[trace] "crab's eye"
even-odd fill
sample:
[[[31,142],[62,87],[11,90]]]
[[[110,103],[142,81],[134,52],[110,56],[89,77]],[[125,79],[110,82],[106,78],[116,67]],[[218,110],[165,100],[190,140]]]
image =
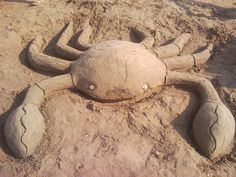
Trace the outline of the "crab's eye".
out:
[[[92,90],[90,91],[95,90],[95,86],[92,84],[89,85],[89,90]]]

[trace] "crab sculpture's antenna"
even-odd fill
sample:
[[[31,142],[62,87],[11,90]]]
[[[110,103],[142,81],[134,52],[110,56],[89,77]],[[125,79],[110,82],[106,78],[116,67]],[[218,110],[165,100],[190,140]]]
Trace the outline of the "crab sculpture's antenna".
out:
[[[89,37],[92,32],[90,25],[87,25],[82,33],[76,42],[76,46],[80,51],[67,45],[68,42],[73,32],[73,26],[71,22],[62,34],[55,47],[55,52],[60,56],[74,61],[63,60],[59,58],[48,56],[40,52],[43,42],[42,37],[37,37],[32,43],[29,48],[28,57],[30,65],[35,68],[46,71],[63,74],[35,84],[29,88],[22,104],[10,115],[6,121],[4,129],[5,137],[8,145],[16,157],[21,158],[25,158],[33,154],[37,145],[41,142],[45,127],[43,116],[38,109],[44,97],[50,93],[60,90],[73,88],[78,90],[99,100],[107,100],[111,101],[124,100],[130,100],[144,94],[145,92],[155,90],[155,88],[165,85],[186,85],[193,88],[201,94],[201,106],[193,122],[193,133],[195,141],[203,154],[211,159],[227,153],[230,148],[234,138],[235,128],[235,120],[228,108],[222,102],[210,81],[204,78],[174,71],[174,70],[187,69],[197,65],[205,63],[210,57],[213,46],[210,45],[201,52],[183,56],[173,56],[180,53],[190,37],[190,34],[186,33],[177,38],[171,43],[165,46],[152,48],[154,41],[152,36],[136,29],[136,33],[143,35],[143,40],[139,43],[134,43],[127,41],[123,41],[113,40],[94,45],[89,44]]]

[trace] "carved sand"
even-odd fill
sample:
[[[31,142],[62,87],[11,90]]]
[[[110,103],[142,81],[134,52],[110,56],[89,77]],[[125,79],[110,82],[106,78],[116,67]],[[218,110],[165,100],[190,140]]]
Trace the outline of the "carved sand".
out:
[[[31,44],[29,48],[28,55],[29,62],[32,67],[53,73],[64,74],[38,83],[30,87],[22,104],[9,117],[5,125],[5,137],[10,148],[15,156],[19,158],[25,158],[33,154],[41,139],[44,131],[44,123],[43,118],[38,109],[43,99],[46,95],[55,91],[66,89],[76,89],[94,98],[99,101],[104,101],[115,102],[125,100],[134,100],[147,92],[152,92],[158,87],[169,85],[186,85],[198,91],[201,95],[202,105],[193,122],[193,131],[195,140],[198,146],[204,155],[209,158],[214,158],[227,153],[232,144],[235,128],[235,123],[232,115],[219,98],[217,93],[211,83],[207,79],[174,71],[177,70],[188,69],[199,64],[203,64],[210,58],[213,46],[210,44],[201,52],[183,56],[175,56],[182,51],[184,46],[189,40],[191,34],[185,33],[180,36],[170,44],[152,49],[154,40],[150,34],[146,34],[142,30],[134,29],[135,32],[143,38],[140,43],[136,43],[116,40],[108,41],[94,45],[89,44],[89,38],[92,32],[92,28],[87,24],[83,32],[76,41],[76,46],[78,50],[67,45],[73,31],[73,24],[70,22],[55,46],[55,52],[60,56],[72,61],[63,60],[55,57],[48,56],[40,52],[43,41],[41,36],[37,37]]]

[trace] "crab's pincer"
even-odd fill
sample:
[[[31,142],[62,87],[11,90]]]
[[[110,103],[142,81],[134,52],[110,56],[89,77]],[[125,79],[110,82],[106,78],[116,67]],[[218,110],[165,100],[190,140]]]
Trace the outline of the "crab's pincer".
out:
[[[193,134],[196,141],[200,149],[204,155],[211,159],[223,155],[222,153],[226,153],[233,142],[232,141],[234,137],[235,129],[235,121],[233,116],[230,111],[229,111],[225,105],[219,102],[208,102],[204,104],[203,104],[197,114],[194,120],[193,125]]]
[[[11,150],[17,158],[24,158],[30,155],[34,152],[37,145],[39,144],[44,132],[45,128],[44,119],[39,110],[37,105],[31,104],[24,104],[20,106],[13,112],[12,112],[6,121],[4,129],[5,138],[8,145]]]

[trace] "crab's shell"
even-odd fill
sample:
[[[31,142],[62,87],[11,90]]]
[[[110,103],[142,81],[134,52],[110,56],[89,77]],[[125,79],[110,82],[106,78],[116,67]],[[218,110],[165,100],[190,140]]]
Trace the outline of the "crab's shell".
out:
[[[131,98],[141,94],[145,91],[164,84],[166,73],[166,67],[163,62],[156,57],[153,53],[140,44],[124,41],[119,41],[115,40],[113,41],[108,41],[98,44],[91,48],[80,56],[79,59],[72,63],[70,70],[76,88],[85,93],[98,99],[107,100],[122,100]]]

